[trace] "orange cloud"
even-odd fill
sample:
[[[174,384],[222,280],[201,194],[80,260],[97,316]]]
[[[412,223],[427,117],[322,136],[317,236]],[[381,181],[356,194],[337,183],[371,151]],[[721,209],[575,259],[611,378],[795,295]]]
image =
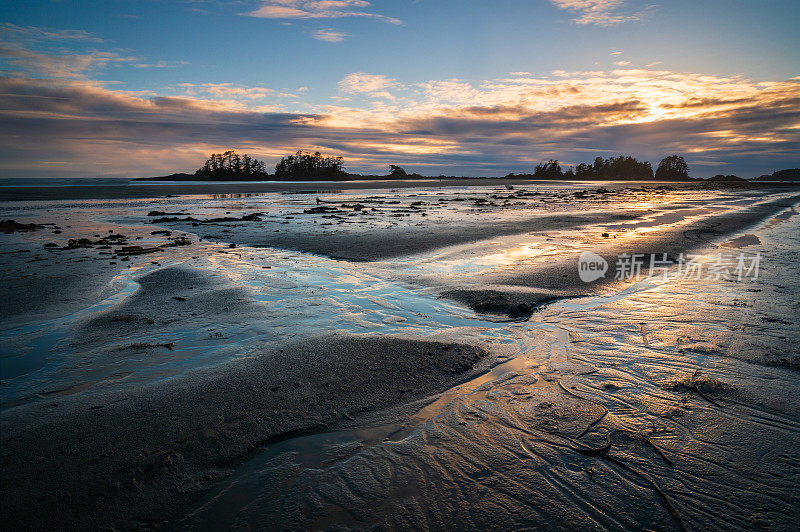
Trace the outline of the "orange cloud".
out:
[[[346,93],[374,93],[380,91],[384,91],[397,85],[396,80],[386,77],[388,76],[370,74],[362,72],[356,72],[347,75],[338,84],[339,90]]]
[[[394,24],[402,24],[400,20],[392,17],[366,11],[361,8],[370,8],[370,3],[364,0],[266,0],[262,6],[247,14],[252,17],[274,19],[326,19],[354,17],[372,18]]]

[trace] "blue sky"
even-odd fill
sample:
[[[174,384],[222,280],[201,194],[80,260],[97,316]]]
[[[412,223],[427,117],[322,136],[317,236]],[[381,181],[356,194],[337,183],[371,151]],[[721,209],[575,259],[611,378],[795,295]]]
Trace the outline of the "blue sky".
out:
[[[800,70],[800,2],[779,0],[745,1],[530,0],[526,1],[366,0],[137,0],[76,1],[30,0],[0,3],[0,84],[0,110],[8,120],[0,132],[7,141],[0,150],[0,171],[4,175],[129,175],[196,168],[208,150],[236,147],[274,163],[280,154],[300,147],[344,154],[352,170],[379,173],[392,161],[425,173],[478,175],[525,171],[538,160],[553,157],[571,164],[619,152],[652,159],[683,148],[696,176],[723,173],[760,174],[799,160],[797,101]],[[173,166],[159,165],[152,162],[172,149]],[[13,155],[22,151],[28,156],[23,167]]]

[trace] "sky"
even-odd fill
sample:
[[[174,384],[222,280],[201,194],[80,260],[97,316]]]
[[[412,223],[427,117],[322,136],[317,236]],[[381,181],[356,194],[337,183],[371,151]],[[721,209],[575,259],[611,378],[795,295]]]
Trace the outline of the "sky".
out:
[[[283,156],[300,149],[344,156],[349,172],[386,174],[390,163],[427,175],[495,176],[528,172],[540,161],[557,158],[564,167],[611,155],[629,154],[657,165],[662,157],[675,153],[685,156],[692,176],[707,177],[720,173],[750,177],[800,165],[800,4],[794,0],[153,0],[0,0],[0,177],[142,177],[198,169],[210,153],[232,149],[255,156],[271,167]]]

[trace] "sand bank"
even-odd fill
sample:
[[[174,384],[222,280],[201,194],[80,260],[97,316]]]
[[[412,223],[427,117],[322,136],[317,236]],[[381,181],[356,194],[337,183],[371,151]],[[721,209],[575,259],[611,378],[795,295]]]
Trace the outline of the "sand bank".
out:
[[[146,387],[137,393],[93,397],[90,401],[62,399],[56,403],[16,409],[4,415],[2,437],[2,523],[17,529],[45,528],[72,529],[155,526],[173,510],[260,445],[287,436],[321,430],[373,410],[420,399],[464,380],[488,353],[469,346],[383,337],[349,337],[327,336],[256,356]]]

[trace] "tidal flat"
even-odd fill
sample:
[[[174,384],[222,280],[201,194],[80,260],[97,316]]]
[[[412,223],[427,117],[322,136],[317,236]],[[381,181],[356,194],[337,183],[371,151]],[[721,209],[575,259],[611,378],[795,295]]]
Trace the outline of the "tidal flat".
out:
[[[793,529],[800,526],[800,216],[799,188],[651,183],[486,182],[465,183],[350,183],[295,186],[248,192],[248,185],[215,185],[212,193],[189,186],[57,191],[32,199],[19,190],[2,195],[0,353],[1,520],[10,529],[163,528],[400,529]],[[696,255],[708,270],[720,254],[760,261],[757,275],[713,274],[685,275],[682,257]],[[584,251],[600,256],[610,268],[602,278],[584,283],[577,265]],[[647,257],[640,276],[614,275],[621,256]],[[661,265],[657,275],[647,275],[646,261],[655,255]]]

